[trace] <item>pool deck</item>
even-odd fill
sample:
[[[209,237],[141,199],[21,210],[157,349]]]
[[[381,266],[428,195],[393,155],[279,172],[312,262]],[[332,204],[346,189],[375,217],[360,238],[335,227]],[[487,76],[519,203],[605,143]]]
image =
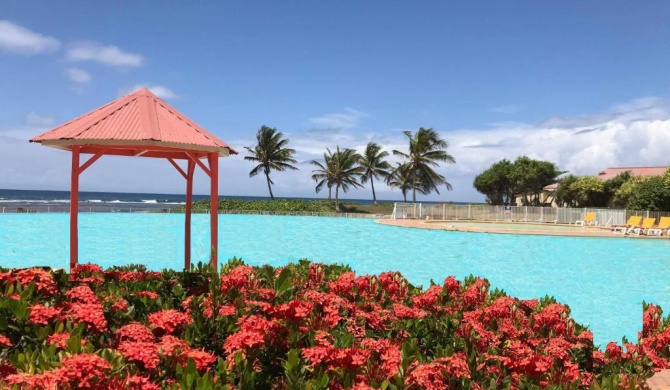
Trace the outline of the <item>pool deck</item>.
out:
[[[391,226],[425,229],[453,231],[483,233],[537,235],[554,236],[590,237],[613,238],[668,239],[668,236],[626,235],[613,233],[612,227],[584,226],[544,224],[536,224],[519,222],[497,221],[444,220],[393,219],[392,219],[384,219],[375,221],[378,223]],[[531,228],[525,229],[521,228],[505,229],[495,225],[500,223],[520,225],[537,225],[538,228]],[[540,230],[542,226],[559,226],[572,227],[572,230]],[[470,222],[482,225],[477,227],[449,225],[449,222],[467,223]],[[485,226],[488,224],[492,226]]]
[[[647,384],[651,390],[670,390],[670,369],[666,369],[658,372],[651,377],[651,378],[647,380]]]

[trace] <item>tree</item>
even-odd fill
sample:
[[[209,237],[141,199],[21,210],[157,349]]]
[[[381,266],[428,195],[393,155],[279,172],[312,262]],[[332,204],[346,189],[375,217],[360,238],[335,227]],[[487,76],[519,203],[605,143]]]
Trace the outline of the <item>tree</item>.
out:
[[[597,177],[591,176],[580,176],[570,184],[569,191],[572,193],[577,205],[580,207],[603,207],[603,204],[607,204],[607,199],[605,199],[605,182]]]
[[[407,192],[413,188],[413,182],[417,185],[416,189],[422,194],[426,194],[429,193],[425,191],[421,185],[421,182],[415,183],[414,178],[413,172],[408,164],[402,164],[398,163],[397,167],[395,168],[387,178],[387,184],[393,188],[398,188],[400,189],[404,199],[404,202],[407,202]]]
[[[335,186],[335,211],[340,212],[339,201],[339,189],[346,193],[350,187],[358,188],[362,187],[358,180],[363,174],[364,170],[359,164],[361,156],[352,149],[340,149],[338,145],[334,154],[328,148],[326,156],[324,154],[325,165],[314,160],[310,163],[317,167],[312,177],[318,183],[315,189],[317,193],[321,190],[324,185]]]
[[[249,176],[253,177],[262,171],[265,174],[270,197],[274,200],[272,189],[273,182],[270,178],[270,170],[283,171],[287,169],[295,170],[299,169],[292,165],[298,162],[292,157],[296,150],[287,147],[289,140],[283,137],[283,134],[275,128],[271,128],[264,125],[258,130],[256,137],[258,143],[253,149],[250,147],[244,147],[251,153],[243,159],[255,162],[259,164],[250,171]]]
[[[473,185],[477,191],[485,195],[488,204],[495,205],[511,204],[514,200],[515,195],[514,188],[514,184],[512,180],[514,166],[509,160],[505,159],[495,163],[487,170],[475,177]]]
[[[559,180],[558,186],[555,192],[555,199],[558,206],[569,207],[573,207],[577,206],[577,198],[574,192],[570,189],[572,184],[579,178],[574,175],[569,175]]]
[[[409,143],[408,154],[394,149],[392,153],[405,159],[412,174],[412,180],[413,202],[416,202],[416,193],[419,188],[423,188],[423,193],[429,194],[433,190],[439,194],[438,185],[445,185],[447,190],[451,190],[451,186],[445,178],[445,177],[437,173],[432,167],[439,167],[439,162],[455,163],[454,157],[447,153],[448,142],[440,138],[437,132],[430,128],[428,129],[420,128],[414,133],[407,131],[404,132],[408,139]]]
[[[661,176],[636,176],[625,182],[616,192],[614,204],[621,205],[627,209],[634,210],[670,211],[670,183],[667,179],[668,174]]]
[[[522,205],[540,205],[541,201],[541,194],[544,187],[550,184],[556,183],[558,176],[566,172],[559,171],[555,164],[549,161],[535,160],[525,156],[520,156],[515,160],[511,178],[513,183],[515,195],[520,195]]]
[[[323,187],[323,186],[327,186],[329,191],[328,200],[332,199],[331,198],[331,191],[333,183],[333,168],[332,166],[333,154],[328,148],[327,151],[323,156],[324,163],[314,160],[313,159],[310,163],[318,168],[313,171],[312,179],[317,182],[315,190],[318,194]]]
[[[391,167],[388,162],[384,160],[389,154],[388,152],[382,150],[380,146],[373,142],[369,142],[366,147],[364,152],[361,157],[360,164],[364,171],[361,177],[361,184],[365,184],[369,179],[373,197],[373,205],[377,204],[376,196],[374,186],[374,179],[386,179],[390,174]]]

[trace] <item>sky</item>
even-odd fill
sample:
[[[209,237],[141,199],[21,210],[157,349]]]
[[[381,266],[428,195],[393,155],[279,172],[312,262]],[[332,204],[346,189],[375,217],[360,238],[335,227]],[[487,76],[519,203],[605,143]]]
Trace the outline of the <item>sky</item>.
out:
[[[449,144],[448,151],[457,161],[437,168],[453,186],[418,200],[480,202],[485,198],[471,186],[475,176],[503,158],[513,160],[522,155],[554,162],[560,169],[578,175],[593,175],[610,166],[670,166],[670,5],[669,1],[569,1],[559,2],[515,1],[446,2],[442,1],[270,1],[238,2],[124,1],[106,2],[0,1],[0,188],[69,190],[70,153],[27,142],[30,138],[144,86],[241,153],[221,160],[219,194],[237,196],[268,196],[264,177],[248,178],[253,165],[244,159],[244,146],[254,146],[256,131],[263,125],[278,128],[296,151],[298,171],[272,173],[276,197],[321,197],[314,190],[310,160],[321,159],[327,148],[355,148],[361,152],[367,143],[374,140],[388,151],[408,148],[403,131],[433,127]],[[183,193],[186,185],[177,171],[165,160],[103,156],[80,177],[81,191]],[[381,200],[402,200],[401,192],[379,183],[375,187]],[[197,171],[194,193],[208,194],[208,177]],[[371,198],[370,186],[341,195],[345,198]]]

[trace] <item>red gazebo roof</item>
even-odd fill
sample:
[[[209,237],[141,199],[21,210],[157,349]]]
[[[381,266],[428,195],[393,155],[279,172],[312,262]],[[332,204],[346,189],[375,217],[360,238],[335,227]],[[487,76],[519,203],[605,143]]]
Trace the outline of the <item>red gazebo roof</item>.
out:
[[[142,88],[44,133],[30,140],[44,145],[71,151],[73,145],[81,145],[80,152],[95,154],[104,149],[104,154],[181,159],[187,158],[187,151],[197,158],[205,157],[209,153],[216,152],[220,157],[238,153],[232,148],[145,88]]]

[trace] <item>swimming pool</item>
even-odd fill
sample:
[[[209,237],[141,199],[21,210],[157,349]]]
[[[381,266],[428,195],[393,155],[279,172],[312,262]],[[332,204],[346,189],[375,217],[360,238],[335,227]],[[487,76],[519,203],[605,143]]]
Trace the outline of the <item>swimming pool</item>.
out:
[[[638,240],[518,235],[476,234],[438,230],[410,229],[380,225],[371,220],[334,218],[234,215],[222,215],[220,219],[219,261],[236,256],[253,265],[265,263],[279,265],[306,257],[313,261],[346,263],[359,273],[377,273],[389,270],[400,270],[412,283],[427,286],[431,279],[440,284],[448,274],[461,278],[470,274],[486,277],[492,286],[504,289],[508,294],[524,299],[553,295],[561,302],[570,306],[577,321],[591,327],[597,344],[620,340],[623,335],[634,341],[641,326],[641,301],[646,300],[670,309],[670,240]],[[82,213],[79,218],[80,234],[80,261],[108,266],[134,262],[146,264],[153,269],[171,268],[180,269],[183,265],[183,215],[169,214]],[[0,265],[7,267],[42,265],[67,268],[69,214],[0,214]],[[193,215],[193,259],[207,259],[209,244],[209,215]]]

